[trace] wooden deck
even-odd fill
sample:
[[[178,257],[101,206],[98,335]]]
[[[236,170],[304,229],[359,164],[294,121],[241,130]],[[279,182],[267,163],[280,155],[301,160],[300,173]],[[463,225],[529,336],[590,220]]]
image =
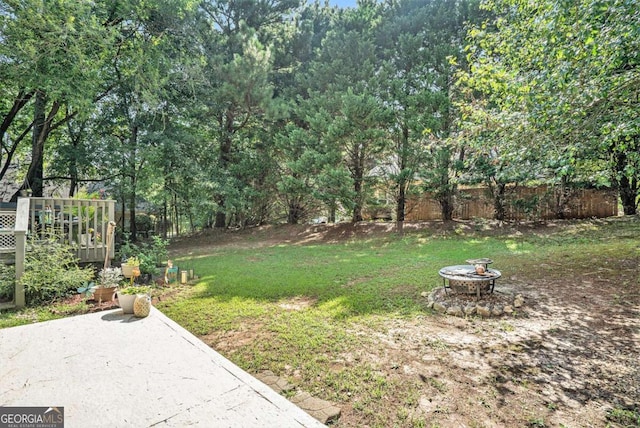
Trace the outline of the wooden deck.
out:
[[[71,244],[75,250],[81,263],[104,261],[108,249],[112,259],[114,252],[113,241],[111,239],[110,248],[107,248],[107,230],[109,221],[115,220],[115,200],[78,199],[62,198],[39,198],[31,197],[29,207],[29,235],[45,237],[52,236]]]
[[[115,249],[113,239],[108,239],[109,222],[115,220],[115,200],[78,199],[68,198],[32,198],[19,198],[15,212],[5,209],[0,212],[0,254],[6,260],[6,256],[13,257],[15,264],[16,278],[20,278],[24,270],[25,255],[28,247],[28,239],[41,239],[52,238],[70,244],[81,263],[102,262],[113,259]],[[25,306],[24,291],[16,284],[13,304],[18,307]]]

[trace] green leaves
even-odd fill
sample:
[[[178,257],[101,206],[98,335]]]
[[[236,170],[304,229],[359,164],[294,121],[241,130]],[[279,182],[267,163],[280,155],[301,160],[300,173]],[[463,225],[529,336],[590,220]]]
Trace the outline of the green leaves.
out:
[[[604,169],[620,170],[609,158],[609,152],[618,150],[620,138],[634,135],[637,128],[637,117],[629,114],[629,108],[637,108],[637,92],[640,87],[637,70],[638,58],[638,40],[626,36],[640,32],[637,2],[615,1],[606,3],[590,0],[570,3],[557,1],[527,2],[507,0],[486,2],[482,5],[496,16],[493,20],[468,31],[470,44],[467,48],[470,72],[458,75],[458,84],[465,98],[460,107],[464,113],[463,125],[475,146],[482,149],[495,145],[504,154],[526,151],[537,166],[535,176],[553,181],[555,177],[562,176],[570,182],[589,180]],[[563,159],[558,168],[558,156]]]

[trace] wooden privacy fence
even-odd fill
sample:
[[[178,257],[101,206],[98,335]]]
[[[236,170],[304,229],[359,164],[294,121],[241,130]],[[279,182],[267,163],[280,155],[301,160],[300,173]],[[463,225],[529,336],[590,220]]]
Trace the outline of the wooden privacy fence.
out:
[[[546,186],[537,187],[512,187],[507,189],[504,196],[505,220],[531,220],[561,218],[586,218],[595,217],[602,218],[618,215],[618,193],[611,189],[570,189],[563,192],[558,188]],[[486,188],[469,188],[460,189],[455,201],[454,218],[462,219],[483,218],[495,218],[494,202]],[[428,192],[421,196],[408,200],[405,220],[410,221],[438,220],[442,218],[440,205]]]

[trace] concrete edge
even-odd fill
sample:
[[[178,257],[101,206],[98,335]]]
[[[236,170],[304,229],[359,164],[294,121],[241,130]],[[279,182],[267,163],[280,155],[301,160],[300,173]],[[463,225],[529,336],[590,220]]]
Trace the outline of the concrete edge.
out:
[[[302,426],[307,427],[323,427],[325,426],[302,409],[274,391],[268,386],[251,375],[220,354],[183,327],[165,315],[159,310],[152,306],[152,311],[149,316],[157,317],[166,325],[180,335],[180,337],[200,351],[204,353],[216,364],[253,389],[266,400],[270,402],[285,413],[289,415]]]

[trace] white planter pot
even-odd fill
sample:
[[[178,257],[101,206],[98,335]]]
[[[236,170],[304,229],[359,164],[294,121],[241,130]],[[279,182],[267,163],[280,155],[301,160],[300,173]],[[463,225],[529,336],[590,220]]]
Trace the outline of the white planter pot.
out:
[[[134,314],[134,303],[137,296],[135,295],[131,295],[118,293],[118,301],[119,305],[122,309],[124,314]]]

